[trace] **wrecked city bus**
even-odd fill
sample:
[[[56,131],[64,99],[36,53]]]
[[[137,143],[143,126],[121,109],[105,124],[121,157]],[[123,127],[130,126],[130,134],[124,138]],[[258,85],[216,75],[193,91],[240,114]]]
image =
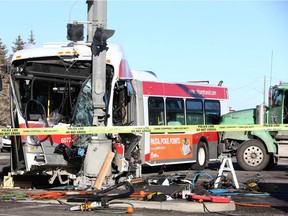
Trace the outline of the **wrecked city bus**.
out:
[[[46,44],[41,48],[24,49],[16,52],[13,57],[10,78],[11,95],[10,99],[12,128],[78,127],[87,126],[92,126],[93,113],[91,71],[92,64],[91,57],[91,46],[80,42],[70,42],[65,43],[54,43]],[[91,159],[93,151],[88,148],[92,138],[91,134],[72,135],[68,134],[57,134],[55,135],[21,136],[12,136],[11,159],[11,171],[16,175],[30,175],[37,174],[51,176],[49,182],[53,183],[56,178],[62,184],[82,182],[89,183],[90,177],[94,179],[100,168],[93,173],[89,167],[94,166],[102,166],[94,163],[97,158]],[[105,99],[105,125],[132,125],[136,123],[135,115],[136,109],[135,96],[130,69],[120,45],[111,43],[108,47],[106,68]],[[137,170],[140,163],[139,147],[134,143],[138,143],[139,137],[132,134],[127,134],[121,140],[121,135],[115,137],[109,134],[109,138],[115,144],[123,140],[122,146],[129,150],[129,172]],[[106,151],[110,151],[111,146],[107,146],[101,154],[106,155]],[[115,172],[120,169],[114,166]],[[122,156],[114,158],[121,160]],[[89,162],[87,158],[86,155],[89,155]]]
[[[61,184],[92,185],[99,174],[102,165],[108,152],[114,152],[113,159],[105,177],[106,182],[112,179],[116,181],[136,177],[142,177],[142,166],[158,166],[168,164],[175,164],[192,163],[203,169],[209,161],[218,159],[218,133],[214,132],[146,133],[141,134],[127,133],[112,132],[104,135],[111,141],[111,145],[102,144],[100,149],[95,145],[91,145],[94,134],[73,134],[31,135],[11,136],[11,174],[16,175],[44,175],[49,177],[49,183],[53,184],[56,180]],[[55,128],[93,126],[93,110],[91,72],[92,63],[91,58],[91,44],[79,42],[45,44],[42,48],[24,49],[16,52],[13,57],[10,75],[10,88],[11,124],[12,128]],[[104,102],[105,100],[105,118],[103,119],[105,126],[130,126],[169,125],[173,126],[182,125],[194,125],[217,124],[221,116],[229,111],[228,102],[228,88],[208,84],[182,83],[171,83],[159,82],[156,75],[149,71],[131,71],[120,44],[108,44],[106,60],[106,83],[96,83],[105,86]]]

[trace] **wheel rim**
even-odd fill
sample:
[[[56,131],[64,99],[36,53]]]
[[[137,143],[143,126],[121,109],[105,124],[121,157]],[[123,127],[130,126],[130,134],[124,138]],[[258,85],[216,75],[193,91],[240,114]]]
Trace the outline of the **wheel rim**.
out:
[[[244,152],[243,156],[245,163],[249,165],[250,166],[257,166],[262,163],[263,159],[264,159],[264,155],[262,149],[256,146],[249,146]]]
[[[200,149],[199,147],[198,154],[198,162],[200,166],[203,166],[205,164],[206,158],[205,150],[202,146]]]

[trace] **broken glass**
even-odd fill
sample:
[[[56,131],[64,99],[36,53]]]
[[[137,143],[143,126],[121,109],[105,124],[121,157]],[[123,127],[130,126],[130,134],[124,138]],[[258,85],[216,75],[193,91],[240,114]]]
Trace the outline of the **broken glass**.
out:
[[[82,90],[80,91],[74,114],[74,118],[72,126],[77,127],[91,126],[92,125],[93,117],[93,109],[92,94],[91,77],[89,77],[84,83]],[[81,135],[77,135],[77,140],[72,144],[77,147],[86,148],[88,145],[91,139],[91,135],[83,134]]]

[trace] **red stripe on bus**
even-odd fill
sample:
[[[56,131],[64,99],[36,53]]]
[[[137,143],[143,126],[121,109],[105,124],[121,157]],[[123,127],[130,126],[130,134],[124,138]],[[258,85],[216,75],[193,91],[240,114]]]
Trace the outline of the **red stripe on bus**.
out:
[[[227,88],[222,87],[210,86],[194,85],[190,84],[178,83],[171,83],[155,82],[143,81],[142,83],[143,89],[143,93],[144,95],[165,96],[188,97],[193,98],[199,98],[224,99],[228,99],[228,92]]]
[[[201,138],[205,138],[206,139],[208,143],[213,142],[218,142],[218,133],[216,132],[201,132],[193,134],[192,139],[193,141],[192,142],[193,146],[194,144],[198,144],[198,143]]]
[[[47,138],[47,140],[50,140],[50,138],[51,137],[53,141],[54,144],[60,144],[62,143],[66,145],[67,146],[71,146],[72,144],[72,135],[70,134],[55,134],[50,136],[50,137],[47,137],[47,135],[42,135],[40,134],[36,136],[39,138],[37,139],[41,140]],[[45,127],[44,123],[38,122],[28,122],[28,128],[45,128]],[[18,124],[20,128],[27,128],[25,123]],[[27,136],[23,135],[22,134],[21,139],[25,139],[26,137]]]

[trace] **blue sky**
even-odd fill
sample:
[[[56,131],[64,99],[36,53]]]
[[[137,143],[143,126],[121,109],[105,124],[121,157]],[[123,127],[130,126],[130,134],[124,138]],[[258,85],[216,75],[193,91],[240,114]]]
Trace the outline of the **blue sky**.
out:
[[[181,1],[171,0],[167,1],[161,0],[157,1],[151,0],[146,1],[134,0],[125,1],[119,0],[108,0],[108,28],[115,30],[115,35],[107,42],[117,42],[123,46],[131,68],[142,70],[153,70],[158,76],[159,80],[180,82],[190,80],[209,80],[211,84],[216,84],[222,79],[224,86],[228,87],[230,96],[230,106],[236,110],[254,107],[264,102],[264,81],[266,76],[266,95],[270,84],[274,85],[282,81],[288,82],[288,1],[197,1],[189,0]],[[41,46],[44,42],[66,41],[66,24],[75,20],[86,20],[87,14],[86,0],[45,1],[9,0],[0,0],[0,30],[0,38],[10,51],[16,36],[20,35],[26,42],[32,29],[36,40],[36,46]]]

